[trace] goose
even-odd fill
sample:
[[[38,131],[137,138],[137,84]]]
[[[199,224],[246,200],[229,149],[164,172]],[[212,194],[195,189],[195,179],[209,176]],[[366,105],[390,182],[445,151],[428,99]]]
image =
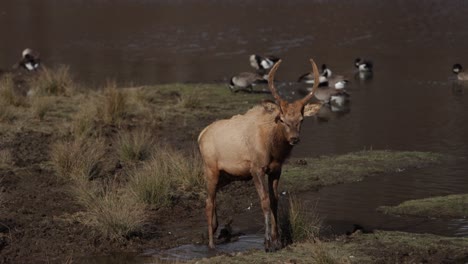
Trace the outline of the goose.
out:
[[[360,59],[362,58],[356,58],[355,61],[355,66],[358,70],[360,72],[372,72],[373,68],[373,64],[371,61]]]
[[[322,64],[322,71],[319,77],[319,86],[327,86],[328,84],[328,78],[332,77],[332,71],[328,68],[326,64]],[[310,72],[302,75],[298,78],[298,82],[308,83],[309,84],[313,84],[314,82],[314,76],[312,72]]]
[[[26,48],[22,53],[22,58],[18,64],[21,67],[29,71],[35,71],[40,67],[40,63],[39,54],[31,49],[30,48]]]
[[[319,87],[314,94],[316,99],[318,100],[323,104],[334,104],[340,106],[346,103],[349,97],[349,94],[343,89],[337,89],[333,87]]]
[[[452,70],[457,76],[457,79],[460,81],[468,81],[468,73],[466,72],[462,72],[463,68],[460,63],[459,65],[458,63],[456,64],[454,64]]]
[[[232,92],[237,92],[241,90],[251,92],[253,91],[253,86],[257,84],[263,83],[267,83],[267,76],[263,76],[259,74],[255,73],[247,72],[242,72],[230,78],[229,88],[230,88]]]
[[[249,56],[250,65],[257,70],[261,71],[265,71],[270,69],[276,62],[280,60],[281,59],[275,56],[267,56],[265,57],[260,55],[254,54],[253,54]]]

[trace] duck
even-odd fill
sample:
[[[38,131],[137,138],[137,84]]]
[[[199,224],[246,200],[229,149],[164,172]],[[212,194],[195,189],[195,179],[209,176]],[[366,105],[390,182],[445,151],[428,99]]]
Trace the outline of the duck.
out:
[[[453,73],[455,73],[457,75],[457,79],[460,81],[468,81],[468,72],[464,72],[462,71],[463,69],[462,65],[458,63],[457,63],[453,65],[452,69]]]
[[[355,67],[357,68],[359,72],[372,72],[373,70],[373,63],[370,61],[359,58],[356,58],[354,64],[355,62]]]
[[[273,66],[276,62],[280,60],[280,58],[275,56],[262,56],[257,54],[253,54],[249,56],[250,65],[255,69],[264,73],[273,67]]]
[[[239,91],[243,91],[252,92],[253,90],[253,86],[263,83],[267,83],[267,79],[268,77],[267,75],[263,75],[263,76],[257,73],[247,72],[242,72],[236,75],[235,75],[230,78],[229,87],[231,91],[236,93]]]
[[[27,70],[28,71],[34,71],[38,70],[41,64],[40,58],[39,57],[39,53],[36,52],[29,48],[27,48],[23,50],[22,55],[22,59],[18,62],[17,66],[21,67]]]
[[[322,86],[328,86],[328,78],[331,78],[333,74],[331,70],[328,68],[326,64],[322,64],[321,69],[321,73],[319,77],[319,87]],[[309,72],[302,75],[298,78],[298,82],[306,83],[309,84],[313,84],[314,82],[314,76],[312,72]]]

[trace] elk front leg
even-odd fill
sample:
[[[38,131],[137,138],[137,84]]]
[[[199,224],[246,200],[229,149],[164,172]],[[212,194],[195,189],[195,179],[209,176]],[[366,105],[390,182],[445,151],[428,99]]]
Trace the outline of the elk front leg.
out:
[[[216,232],[218,225],[216,207],[216,202],[215,202],[217,186],[219,178],[219,171],[214,171],[208,168],[205,168],[205,174],[207,190],[206,208],[205,210],[207,219],[208,231],[209,245],[208,243],[209,248],[214,249],[215,247],[213,239],[213,234]]]
[[[270,201],[265,177],[265,173],[263,169],[259,169],[252,172],[252,177],[257,191],[260,199],[262,210],[264,215],[265,223],[265,249],[268,253],[268,251],[273,251],[276,249],[272,245],[272,240],[270,228],[271,224],[271,216]]]
[[[270,208],[272,213],[271,228],[271,236],[273,244],[275,248],[276,249],[280,249],[281,245],[278,232],[278,185],[281,172],[281,168],[280,170],[274,173],[271,173],[268,178],[269,195],[270,203]]]

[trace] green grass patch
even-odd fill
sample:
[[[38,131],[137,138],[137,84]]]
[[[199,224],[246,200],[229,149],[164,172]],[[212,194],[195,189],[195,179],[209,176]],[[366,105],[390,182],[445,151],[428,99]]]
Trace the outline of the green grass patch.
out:
[[[421,167],[441,162],[445,156],[439,154],[427,152],[405,151],[371,150],[373,151],[365,151],[355,152],[343,155],[333,156],[325,156],[317,158],[293,159],[284,168],[282,179],[283,184],[296,191],[301,191],[308,190],[324,186],[350,182],[362,181],[365,177],[376,174],[394,172],[414,167]]]
[[[378,210],[386,214],[405,215],[426,217],[447,218],[466,218],[468,215],[468,194],[459,194],[457,195],[453,195],[434,197],[429,198],[412,200],[406,201],[396,206],[381,206],[376,210]]]

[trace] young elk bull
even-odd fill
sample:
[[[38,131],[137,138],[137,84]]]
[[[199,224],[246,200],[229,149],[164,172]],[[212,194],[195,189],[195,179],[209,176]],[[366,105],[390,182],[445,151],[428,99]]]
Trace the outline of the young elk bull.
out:
[[[204,163],[204,170],[207,188],[206,211],[209,239],[209,247],[214,248],[213,236],[218,226],[215,198],[220,175],[226,174],[232,176],[242,178],[252,178],[260,199],[265,221],[265,251],[273,251],[280,248],[281,244],[278,235],[277,209],[278,205],[278,184],[283,163],[288,157],[294,145],[299,142],[299,136],[303,117],[315,114],[321,106],[317,104],[306,104],[312,97],[319,84],[319,75],[316,64],[311,58],[315,81],[312,91],[303,98],[290,103],[282,99],[277,92],[274,83],[274,75],[282,60],[276,63],[269,74],[268,81],[271,92],[277,103],[270,101],[254,107],[242,115],[236,115],[229,119],[216,121],[204,129],[200,134],[198,140],[200,150]],[[265,177],[268,176],[268,183]]]

